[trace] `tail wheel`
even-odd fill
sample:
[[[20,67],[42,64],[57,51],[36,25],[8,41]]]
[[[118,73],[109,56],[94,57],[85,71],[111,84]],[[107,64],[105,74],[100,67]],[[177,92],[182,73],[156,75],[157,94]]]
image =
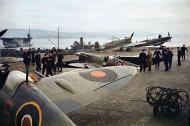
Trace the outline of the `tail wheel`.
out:
[[[42,114],[40,106],[35,102],[26,102],[28,103],[24,103],[17,111],[15,121],[15,126],[41,126],[42,122]]]

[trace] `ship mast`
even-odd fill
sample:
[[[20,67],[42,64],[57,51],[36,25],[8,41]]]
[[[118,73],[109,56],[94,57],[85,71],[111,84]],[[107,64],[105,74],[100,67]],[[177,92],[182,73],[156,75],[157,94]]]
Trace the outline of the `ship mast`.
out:
[[[59,49],[59,26],[58,28],[58,51]]]

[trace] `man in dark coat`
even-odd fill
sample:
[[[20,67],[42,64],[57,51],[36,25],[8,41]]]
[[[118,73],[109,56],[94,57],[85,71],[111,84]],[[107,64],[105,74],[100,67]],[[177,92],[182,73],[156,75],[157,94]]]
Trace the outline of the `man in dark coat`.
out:
[[[158,70],[160,66],[161,57],[162,57],[160,50],[157,48],[153,55],[154,60],[155,64],[155,66]]]
[[[145,51],[145,49],[143,49],[141,53],[139,55],[140,69],[141,72],[143,70],[145,73],[147,65],[146,63],[147,57]]]
[[[185,51],[189,52],[187,51],[189,50],[185,47],[185,43],[182,48],[181,46],[181,54],[182,60],[185,60]]]
[[[181,53],[182,55],[181,50],[178,46],[177,48],[177,54],[178,62],[178,66],[181,66]]]
[[[23,52],[23,62],[25,65],[26,67],[27,63],[27,51],[25,49]]]
[[[47,61],[48,59],[47,54],[44,54],[44,56],[41,61],[42,63],[42,73],[44,76],[45,71],[48,72],[46,71],[47,67]]]
[[[35,62],[35,48],[32,48],[31,52],[32,64],[33,66]]]
[[[168,61],[169,63],[168,52],[166,48],[165,47],[162,51],[163,59],[165,67],[165,71],[168,71],[169,70]]]
[[[48,77],[48,75],[54,76],[53,75],[51,69],[52,71],[52,59],[49,55],[47,59],[46,70],[46,77]]]
[[[51,70],[52,68],[55,74],[56,71],[56,67],[55,63],[56,59],[56,52],[51,51],[50,55],[49,56],[51,59]]]
[[[58,50],[57,59],[58,59],[57,63],[58,71],[61,71],[62,73],[63,60],[64,57],[62,51],[60,50]]]
[[[173,57],[173,53],[171,49],[169,48],[167,48],[168,54],[168,58],[169,68],[171,68],[172,64]]]
[[[41,56],[39,50],[35,56],[36,66],[36,71],[40,71],[41,69]]]

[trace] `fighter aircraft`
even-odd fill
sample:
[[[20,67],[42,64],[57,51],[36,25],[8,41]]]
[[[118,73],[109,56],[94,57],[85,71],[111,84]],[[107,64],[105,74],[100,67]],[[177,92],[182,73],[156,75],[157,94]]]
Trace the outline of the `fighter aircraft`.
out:
[[[7,126],[76,126],[65,114],[69,113],[95,101],[101,98],[111,94],[113,91],[117,91],[123,87],[136,75],[137,71],[135,67],[129,66],[106,67],[102,68],[95,69],[91,69],[72,71],[49,77],[43,78],[38,82],[35,82],[29,77],[26,74],[19,71],[8,71],[7,68],[3,69],[4,65],[0,65],[2,67],[0,71],[0,125]]]
[[[120,66],[125,65],[139,67],[139,65],[119,59],[119,58],[111,56],[102,56],[90,53],[83,52],[79,52],[75,54],[79,56],[79,63],[72,63],[68,65],[72,67],[83,68],[96,68],[100,67],[113,66]]]
[[[166,42],[170,41],[172,37],[171,37],[169,32],[168,31],[168,36],[167,37],[163,37],[159,34],[158,38],[144,40],[139,42],[134,43],[130,43],[123,46],[122,49],[127,49],[135,47],[150,46],[152,45],[155,46],[161,45],[160,46]]]
[[[120,47],[124,46],[124,45],[132,42],[132,38],[134,34],[134,31],[129,38],[127,37],[126,37],[123,39],[119,40],[115,40],[111,42],[107,43],[105,45],[104,44],[102,48],[103,50],[106,49],[113,49],[117,47],[117,48]]]

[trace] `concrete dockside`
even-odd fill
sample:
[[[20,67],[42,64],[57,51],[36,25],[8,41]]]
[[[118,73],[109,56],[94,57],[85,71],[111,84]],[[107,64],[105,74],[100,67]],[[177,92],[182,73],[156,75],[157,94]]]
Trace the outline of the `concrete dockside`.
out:
[[[150,86],[159,86],[172,88],[183,89],[187,91],[190,96],[190,52],[186,54],[186,60],[182,60],[182,65],[177,67],[177,61],[176,50],[173,50],[174,54],[172,67],[169,71],[165,72],[163,63],[161,63],[160,69],[157,69],[152,66],[152,71],[143,72],[139,72],[136,77],[129,82],[124,88],[117,92],[94,103],[88,105],[76,111],[66,114],[79,126],[99,126],[97,125],[106,126],[164,126],[177,126],[181,125],[183,126],[187,126],[188,116],[187,109],[183,112],[177,115],[173,114],[166,114],[160,113],[156,116],[153,115],[152,108],[146,101],[146,88]],[[128,52],[117,52],[116,55],[139,55],[140,50],[136,51]],[[24,71],[24,67],[22,63],[13,63],[12,66],[13,69]],[[114,52],[97,53],[97,54],[106,55],[115,55]],[[68,62],[71,59],[76,59],[76,57],[70,56],[69,57],[65,56]],[[63,68],[63,70],[68,71],[68,68]]]
[[[177,66],[177,61],[176,50],[174,50],[173,64],[171,69],[167,72],[164,71],[164,66],[162,62],[159,70],[154,68],[152,65],[152,72],[139,72],[135,78],[131,81],[129,83],[126,87],[110,96],[102,99],[96,102],[69,114],[68,114],[71,119],[79,126],[95,126],[99,125],[104,126],[180,126],[178,125],[187,126],[187,121],[188,117],[187,113],[187,109],[183,112],[178,115],[172,114],[174,115],[160,113],[156,116],[153,115],[152,108],[146,101],[146,88],[150,86],[159,86],[172,88],[185,89],[190,95],[190,53],[186,54],[186,60],[182,62],[182,66]],[[139,54],[136,52],[132,52],[128,53],[116,53],[121,55],[128,54],[135,54],[133,55]]]

